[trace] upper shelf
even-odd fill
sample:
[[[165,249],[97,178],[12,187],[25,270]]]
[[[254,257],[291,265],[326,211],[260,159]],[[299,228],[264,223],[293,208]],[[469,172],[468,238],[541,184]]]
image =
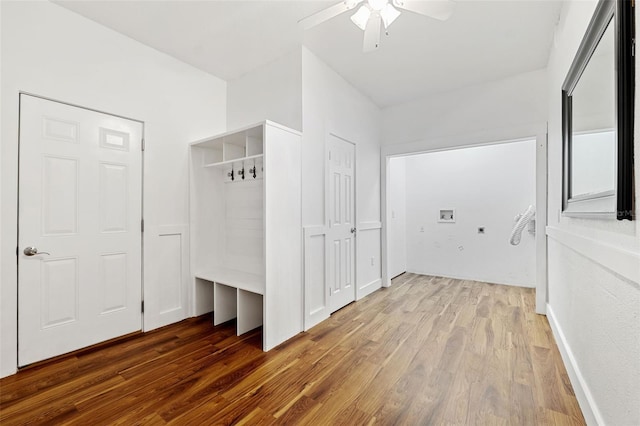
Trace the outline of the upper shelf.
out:
[[[199,141],[192,144],[193,147],[202,148],[204,152],[203,159],[203,166],[207,167],[228,164],[236,161],[259,157],[263,154],[264,124],[260,124],[255,126]]]

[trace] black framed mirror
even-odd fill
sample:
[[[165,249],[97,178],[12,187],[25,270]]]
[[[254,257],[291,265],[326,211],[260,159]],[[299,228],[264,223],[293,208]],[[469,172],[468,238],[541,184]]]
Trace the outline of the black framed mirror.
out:
[[[633,147],[635,79],[635,64],[634,51],[635,37],[634,6],[631,0],[600,0],[598,4],[562,87],[563,175],[563,214],[567,216],[590,217],[607,217],[631,220],[635,219],[635,194],[633,168],[634,158]]]

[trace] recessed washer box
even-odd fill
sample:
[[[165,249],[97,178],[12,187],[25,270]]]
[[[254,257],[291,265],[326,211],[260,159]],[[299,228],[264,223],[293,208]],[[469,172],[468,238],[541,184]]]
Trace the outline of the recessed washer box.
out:
[[[440,209],[439,212],[439,217],[438,222],[442,222],[455,223],[455,209]]]

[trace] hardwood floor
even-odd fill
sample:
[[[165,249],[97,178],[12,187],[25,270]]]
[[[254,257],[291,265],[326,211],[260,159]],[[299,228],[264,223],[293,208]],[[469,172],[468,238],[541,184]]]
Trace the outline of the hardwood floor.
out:
[[[213,327],[209,316],[189,320],[94,351],[78,354],[25,370],[0,381],[0,425],[29,424],[104,424],[195,425],[200,424],[309,425],[430,425],[503,424],[520,425],[585,424],[546,318],[534,313],[534,290],[528,289],[408,274],[397,277],[392,285],[338,311],[326,321],[269,352],[262,353],[260,329],[238,338],[233,323]]]

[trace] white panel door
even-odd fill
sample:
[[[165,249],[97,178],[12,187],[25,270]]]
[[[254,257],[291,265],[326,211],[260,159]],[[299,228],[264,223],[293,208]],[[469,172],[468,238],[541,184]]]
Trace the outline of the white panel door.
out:
[[[141,150],[142,124],[113,116],[21,94],[20,115],[19,231],[18,264],[18,334],[19,342],[18,365],[22,366],[65,353],[141,329],[141,217],[142,173]]]
[[[330,297],[329,304],[331,313],[355,300],[355,156],[355,146],[351,143],[330,134],[328,140],[328,209],[327,258],[328,270],[327,277]]]

